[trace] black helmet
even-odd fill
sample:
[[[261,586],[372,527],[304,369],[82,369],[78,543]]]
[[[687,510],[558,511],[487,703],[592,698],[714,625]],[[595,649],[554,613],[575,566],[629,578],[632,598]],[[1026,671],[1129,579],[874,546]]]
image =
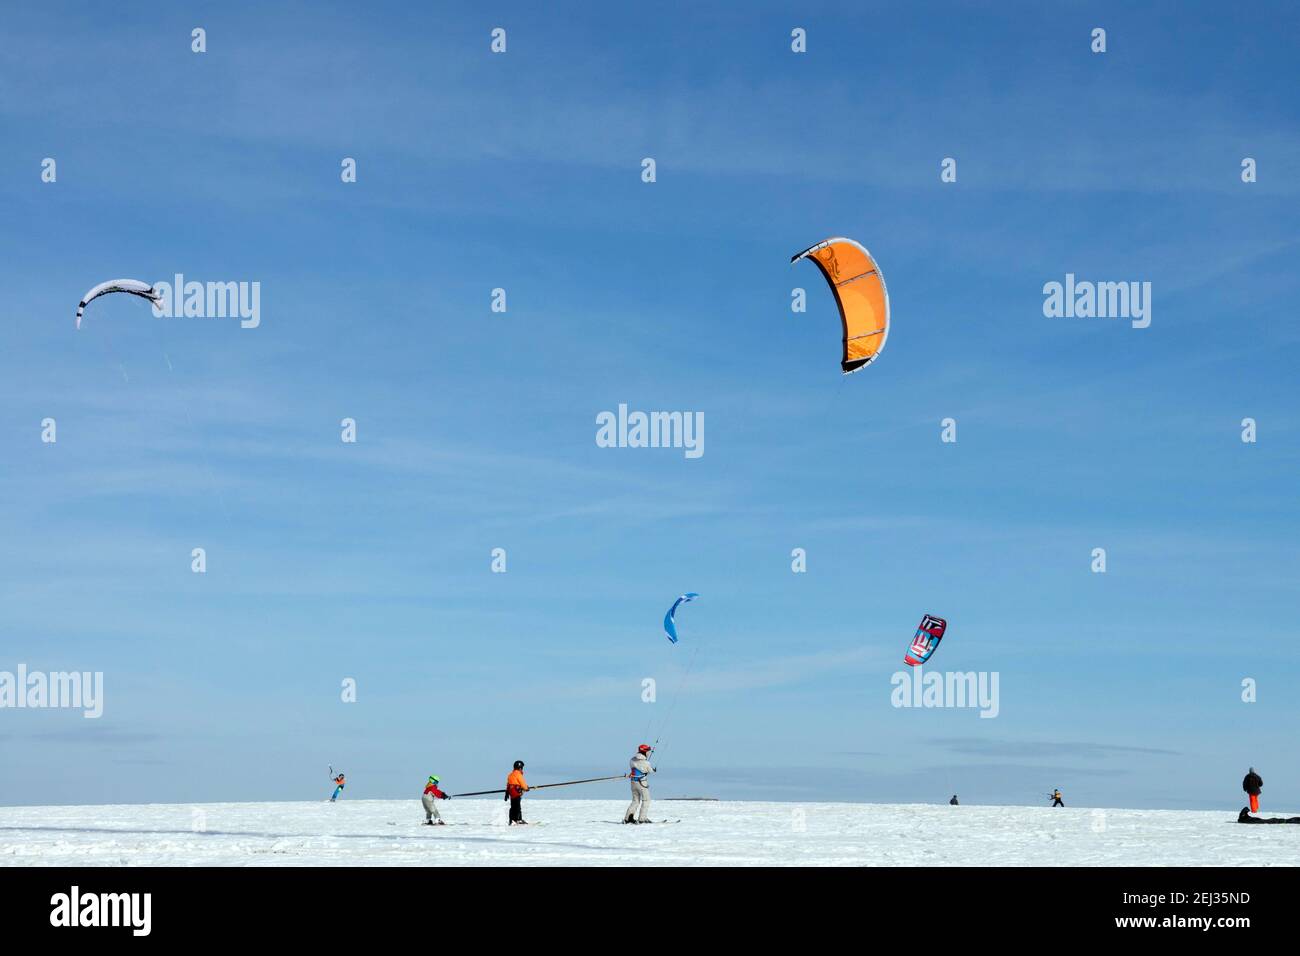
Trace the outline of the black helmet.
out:
[[[520,760],[516,760],[513,765],[513,769],[518,770],[523,770],[525,765],[524,762]]]

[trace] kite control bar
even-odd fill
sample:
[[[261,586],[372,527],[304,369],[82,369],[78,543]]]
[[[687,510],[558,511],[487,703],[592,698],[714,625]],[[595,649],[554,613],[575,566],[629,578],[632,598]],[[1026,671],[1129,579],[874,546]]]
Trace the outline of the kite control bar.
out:
[[[620,774],[620,775],[546,784],[529,787],[528,791],[546,788],[620,779],[626,779],[629,774]],[[506,793],[505,788],[485,791],[453,794],[452,797],[460,797]]]

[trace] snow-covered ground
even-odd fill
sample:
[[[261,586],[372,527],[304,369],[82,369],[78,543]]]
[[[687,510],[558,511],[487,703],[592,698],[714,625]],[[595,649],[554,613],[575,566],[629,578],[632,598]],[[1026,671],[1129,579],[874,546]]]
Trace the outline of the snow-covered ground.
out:
[[[419,800],[223,804],[0,808],[0,864],[9,865],[654,865],[1294,865],[1300,861],[1300,826],[1242,826],[1231,812],[1107,810],[915,805],[655,802],[653,818],[682,822],[636,827],[616,823],[626,803],[538,798],[525,800],[526,817],[540,826],[506,828],[504,803],[476,798],[439,803],[449,827],[425,827]]]

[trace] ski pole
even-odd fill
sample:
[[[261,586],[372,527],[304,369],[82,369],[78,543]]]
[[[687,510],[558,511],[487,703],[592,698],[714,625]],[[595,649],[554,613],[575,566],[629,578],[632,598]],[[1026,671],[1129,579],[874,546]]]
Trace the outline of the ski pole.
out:
[[[621,774],[619,775],[564,782],[539,785],[529,788],[532,789],[541,789],[551,787],[565,786],[590,782],[596,782],[627,778],[630,774]]]
[[[604,781],[627,778],[628,774],[620,774],[620,775],[586,779],[539,785],[528,787],[529,791],[539,789]],[[504,789],[496,789],[493,790],[453,794],[453,798],[480,795],[489,795],[508,792]]]

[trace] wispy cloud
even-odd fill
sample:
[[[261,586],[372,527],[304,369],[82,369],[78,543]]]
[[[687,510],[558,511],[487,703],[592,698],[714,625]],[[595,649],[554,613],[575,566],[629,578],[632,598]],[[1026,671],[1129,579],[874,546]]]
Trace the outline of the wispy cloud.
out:
[[[1181,752],[1162,748],[1080,741],[1044,741],[1004,739],[1000,740],[967,737],[932,738],[931,743],[959,754],[984,757],[1036,757],[1053,758],[1068,757],[1092,759],[1103,759],[1120,756],[1180,756]]]
[[[76,730],[39,731],[29,734],[0,734],[0,739],[12,741],[21,740],[32,740],[51,744],[109,746],[130,746],[156,743],[164,739],[162,735],[151,732],[129,731],[102,725],[97,725],[87,721],[84,727],[78,725]]]
[[[720,694],[801,684],[832,673],[865,668],[870,662],[884,660],[887,656],[881,648],[865,647],[854,649],[764,659],[741,663],[727,668],[710,668],[692,669],[682,683],[688,682],[692,695],[716,693]],[[626,677],[599,677],[586,681],[551,685],[543,691],[549,695],[565,697],[626,697],[630,680]]]

